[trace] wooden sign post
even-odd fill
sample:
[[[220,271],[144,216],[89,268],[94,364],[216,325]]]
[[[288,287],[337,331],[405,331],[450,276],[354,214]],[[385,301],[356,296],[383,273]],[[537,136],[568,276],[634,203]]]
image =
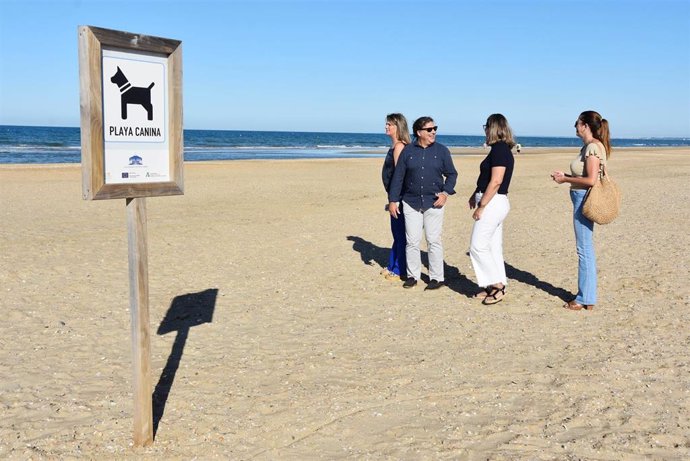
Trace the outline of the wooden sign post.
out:
[[[83,198],[87,200],[126,199],[134,396],[134,446],[144,446],[153,443],[152,398],[150,350],[149,303],[146,216],[146,197],[183,194],[182,64],[182,49],[180,41],[80,25],[79,37],[81,136]]]
[[[134,401],[134,446],[149,445],[153,440],[153,422],[152,393],[150,357],[150,336],[149,317],[147,240],[146,223],[146,207],[145,198],[131,198],[126,200],[128,240],[131,332],[132,346]]]

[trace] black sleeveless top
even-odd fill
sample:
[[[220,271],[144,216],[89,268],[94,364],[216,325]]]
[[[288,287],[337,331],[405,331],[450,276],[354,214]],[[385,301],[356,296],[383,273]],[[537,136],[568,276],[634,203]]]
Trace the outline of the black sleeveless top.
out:
[[[395,168],[395,164],[393,154],[394,149],[392,146],[388,151],[385,158],[382,170],[382,179],[385,190],[389,193],[390,184]]]
[[[506,168],[502,183],[497,192],[499,194],[507,194],[512,177],[514,166],[514,157],[508,144],[503,141],[499,141],[492,145],[489,153],[485,159],[480,163],[480,174],[477,180],[475,192],[485,192],[489,184],[491,177],[491,173],[492,167],[501,166]]]

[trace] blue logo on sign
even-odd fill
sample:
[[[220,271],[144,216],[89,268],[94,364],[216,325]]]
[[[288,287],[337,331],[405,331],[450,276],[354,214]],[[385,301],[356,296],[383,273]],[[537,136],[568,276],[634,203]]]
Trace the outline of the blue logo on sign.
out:
[[[129,158],[129,165],[143,165],[143,160],[140,156],[136,155],[135,155]]]
[[[129,173],[127,172],[123,172],[122,174],[122,178],[127,178],[129,177]]]

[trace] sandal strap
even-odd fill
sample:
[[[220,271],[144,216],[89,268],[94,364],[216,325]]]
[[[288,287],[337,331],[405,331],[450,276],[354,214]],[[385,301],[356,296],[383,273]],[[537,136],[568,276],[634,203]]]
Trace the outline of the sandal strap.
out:
[[[489,292],[487,289],[487,296],[485,297],[491,297],[495,300],[497,299],[496,296],[500,293],[504,295],[505,295],[505,286],[501,287],[503,288],[493,287]]]
[[[487,295],[482,302],[482,304],[487,305],[491,305],[496,304],[502,301],[503,297],[497,299],[497,295],[500,293],[505,296],[505,284],[502,288],[494,287]],[[492,298],[493,300],[488,299]]]

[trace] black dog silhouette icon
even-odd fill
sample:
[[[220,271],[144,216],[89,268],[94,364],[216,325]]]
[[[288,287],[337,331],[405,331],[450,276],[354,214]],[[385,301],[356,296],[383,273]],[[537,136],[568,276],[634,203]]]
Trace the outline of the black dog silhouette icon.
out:
[[[133,104],[140,105],[147,111],[147,120],[153,120],[153,106],[151,102],[151,89],[156,82],[152,82],[147,88],[143,87],[133,87],[118,65],[116,74],[111,78],[111,82],[117,85],[121,94],[121,119],[127,120],[127,104]]]

